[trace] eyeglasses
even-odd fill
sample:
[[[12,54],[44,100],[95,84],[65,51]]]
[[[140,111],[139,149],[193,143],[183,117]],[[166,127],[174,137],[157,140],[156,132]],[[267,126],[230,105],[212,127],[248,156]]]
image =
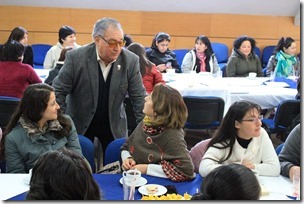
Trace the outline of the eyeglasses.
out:
[[[107,44],[108,42],[109,47],[112,48],[118,47],[116,46],[119,45],[119,47],[123,47],[125,44],[126,43],[124,39],[120,41],[113,40],[109,40],[109,41],[105,39],[100,35],[98,36],[101,37]]]
[[[243,121],[252,122],[253,123],[257,123],[257,122],[262,120],[263,119],[263,115],[261,115],[257,118],[247,119],[240,120]]]

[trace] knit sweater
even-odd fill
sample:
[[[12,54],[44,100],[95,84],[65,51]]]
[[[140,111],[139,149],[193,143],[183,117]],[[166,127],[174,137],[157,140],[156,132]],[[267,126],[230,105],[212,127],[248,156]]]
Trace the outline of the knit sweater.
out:
[[[34,70],[30,65],[19,62],[6,61],[4,62],[0,62],[0,95],[21,98],[26,87],[31,84],[40,83],[42,82]]]
[[[213,147],[209,147],[206,152],[200,164],[199,171],[200,175],[203,177],[210,173],[214,169],[219,166],[227,164],[236,163],[240,163],[241,161],[245,161],[251,163],[255,165],[255,169],[252,170],[258,173],[258,175],[265,176],[278,176],[280,173],[280,164],[273,145],[266,131],[261,127],[261,135],[258,137],[253,137],[249,144],[247,148],[243,148],[236,139],[235,144],[234,142],[232,153],[228,160],[222,163],[217,163],[222,159],[227,157],[229,152],[230,148],[221,149]],[[221,144],[214,144],[217,146],[221,147]]]
[[[128,156],[122,152],[126,151],[132,156],[137,164],[148,164],[147,175],[149,175],[168,178],[174,181],[178,182],[190,180],[195,178],[194,167],[187,148],[186,143],[184,139],[184,133],[182,129],[167,128],[162,132],[160,134],[152,135],[147,134],[143,129],[143,122],[141,122],[127,140],[125,144],[121,147],[122,153],[122,161]]]

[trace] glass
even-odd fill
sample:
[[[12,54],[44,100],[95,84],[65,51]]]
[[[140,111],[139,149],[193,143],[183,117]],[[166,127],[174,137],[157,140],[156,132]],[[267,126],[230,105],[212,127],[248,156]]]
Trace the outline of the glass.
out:
[[[275,77],[274,71],[271,71],[270,74],[270,81],[274,81]]]
[[[292,181],[292,190],[293,196],[298,197],[300,196],[300,171],[298,169],[294,169]]]
[[[128,185],[128,181],[127,183],[126,177],[123,177],[122,181],[123,185],[123,194],[124,200],[134,200],[135,187],[134,185],[132,186]]]
[[[108,42],[108,44],[110,48],[114,48],[118,46],[116,45],[119,45],[119,47],[123,47],[125,44],[125,40],[118,41],[114,40],[108,40],[104,39],[100,34],[99,37],[101,37],[107,44]]]
[[[255,123],[262,120],[263,119],[263,115],[261,115],[257,118],[246,119],[240,120],[242,121],[251,122]]]

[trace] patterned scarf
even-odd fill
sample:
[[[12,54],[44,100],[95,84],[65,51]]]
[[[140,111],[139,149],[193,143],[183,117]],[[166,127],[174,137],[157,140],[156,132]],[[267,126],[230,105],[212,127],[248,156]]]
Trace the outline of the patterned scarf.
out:
[[[200,60],[200,65],[201,63],[200,68],[200,72],[206,72],[206,66],[205,61],[206,57],[205,53],[196,52],[196,55],[199,60]]]
[[[281,51],[276,54],[277,64],[275,68],[275,76],[278,77],[287,77],[291,75],[292,75],[293,71],[293,66],[297,61],[295,56],[287,54],[282,51]]]
[[[143,120],[144,125],[143,128],[143,129],[147,134],[152,135],[156,135],[162,133],[165,128],[161,126],[154,126],[153,123],[152,119],[150,117],[146,115]]]

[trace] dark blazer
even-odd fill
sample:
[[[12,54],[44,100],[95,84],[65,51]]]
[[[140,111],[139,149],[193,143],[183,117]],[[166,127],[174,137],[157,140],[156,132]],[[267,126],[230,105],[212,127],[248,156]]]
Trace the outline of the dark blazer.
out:
[[[53,82],[53,86],[55,89],[57,100],[61,108],[66,114],[70,115],[74,122],[78,133],[83,134],[85,133],[91,122],[95,113],[97,106],[99,82],[98,73],[99,66],[98,65],[96,49],[95,43],[91,43],[74,50],[67,52],[65,62],[58,75]],[[144,116],[143,112],[144,102],[144,98],[146,94],[139,68],[139,60],[137,56],[126,49],[122,49],[121,53],[115,62],[112,68],[113,69],[109,93],[109,115],[110,125],[114,138],[127,137],[127,123],[125,109],[123,103],[124,98],[128,93],[134,108],[134,112],[138,123],[142,120]]]

